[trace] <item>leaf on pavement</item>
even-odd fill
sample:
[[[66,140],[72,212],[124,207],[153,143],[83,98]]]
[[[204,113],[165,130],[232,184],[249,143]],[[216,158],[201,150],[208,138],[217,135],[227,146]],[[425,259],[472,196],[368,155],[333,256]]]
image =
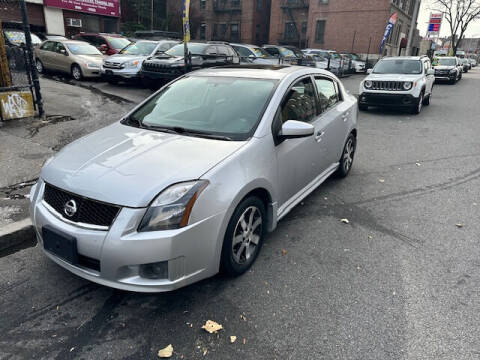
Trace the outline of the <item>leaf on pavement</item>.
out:
[[[349,224],[350,223],[348,219],[344,218],[340,220],[342,223]]]
[[[237,337],[235,336],[230,336],[230,342],[233,343],[236,341]]]
[[[211,320],[209,320],[201,327],[206,331],[210,333],[210,334],[215,333],[224,328],[223,327],[223,326]]]
[[[287,255],[287,250],[286,249],[282,249],[282,254],[283,256]]]
[[[458,228],[463,228],[464,226],[465,225],[461,223],[457,223],[456,226]]]
[[[163,349],[159,350],[158,353],[158,357],[161,358],[169,358],[172,356],[173,352],[173,347],[170,343],[168,346]]]
[[[380,183],[384,183],[385,181],[385,179],[380,179],[378,180]]]
[[[422,164],[418,162],[416,162],[416,166],[418,167],[422,166]]]

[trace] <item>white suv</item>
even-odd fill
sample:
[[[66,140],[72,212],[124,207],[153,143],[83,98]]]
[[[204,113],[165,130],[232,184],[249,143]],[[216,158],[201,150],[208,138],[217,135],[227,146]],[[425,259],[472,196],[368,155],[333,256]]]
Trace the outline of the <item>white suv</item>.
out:
[[[374,68],[368,70],[368,76],[360,83],[359,102],[358,102],[360,110],[368,110],[368,106],[397,107],[410,109],[415,114],[419,114],[423,105],[429,105],[435,80],[435,72],[431,65],[430,59],[426,56],[418,57],[395,57],[383,58],[376,64]]]

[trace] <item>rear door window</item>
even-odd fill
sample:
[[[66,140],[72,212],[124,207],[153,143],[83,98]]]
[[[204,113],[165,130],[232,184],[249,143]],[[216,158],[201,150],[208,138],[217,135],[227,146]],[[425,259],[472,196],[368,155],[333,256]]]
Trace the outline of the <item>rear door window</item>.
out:
[[[46,41],[40,48],[41,50],[48,51],[55,51],[55,42],[50,41]]]

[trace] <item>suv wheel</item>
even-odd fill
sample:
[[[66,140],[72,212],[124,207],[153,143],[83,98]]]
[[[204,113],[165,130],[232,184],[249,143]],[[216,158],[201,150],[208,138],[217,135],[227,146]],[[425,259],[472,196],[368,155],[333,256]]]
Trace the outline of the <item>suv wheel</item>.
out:
[[[419,97],[416,103],[412,109],[412,113],[415,114],[420,114],[420,112],[421,112],[424,100],[424,93],[422,92]]]
[[[423,101],[423,105],[428,106],[430,105],[431,98],[433,93],[433,86],[430,93],[427,97],[425,97]]]
[[[71,74],[74,79],[78,81],[81,80],[83,75],[82,74],[81,68],[77,65],[73,65],[71,69]]]
[[[237,276],[243,274],[249,269],[256,259],[262,246],[266,228],[266,214],[263,202],[257,197],[251,196],[241,202],[233,214],[228,225],[225,235],[223,244],[221,262],[222,268],[228,275]]]

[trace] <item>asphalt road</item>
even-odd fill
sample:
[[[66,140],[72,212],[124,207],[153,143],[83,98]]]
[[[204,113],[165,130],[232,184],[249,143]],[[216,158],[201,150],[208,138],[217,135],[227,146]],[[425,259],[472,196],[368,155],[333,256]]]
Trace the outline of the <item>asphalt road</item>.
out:
[[[478,219],[480,174],[480,90],[480,73],[479,69],[466,74],[458,85],[436,85],[431,105],[418,116],[386,110],[374,110],[360,115],[358,153],[351,175],[345,180],[329,180],[289,214],[269,237],[253,269],[242,277],[230,279],[219,276],[171,293],[148,295],[117,291],[90,283],[67,272],[44,257],[37,246],[0,258],[0,359],[154,359],[158,350],[172,343],[175,359],[457,359],[480,359],[480,342],[478,332],[480,321],[480,227]],[[225,327],[217,334],[209,335],[200,327],[210,318]],[[360,77],[344,80],[354,94]],[[236,343],[230,344],[230,336],[237,336]],[[350,224],[341,223],[346,217]]]

